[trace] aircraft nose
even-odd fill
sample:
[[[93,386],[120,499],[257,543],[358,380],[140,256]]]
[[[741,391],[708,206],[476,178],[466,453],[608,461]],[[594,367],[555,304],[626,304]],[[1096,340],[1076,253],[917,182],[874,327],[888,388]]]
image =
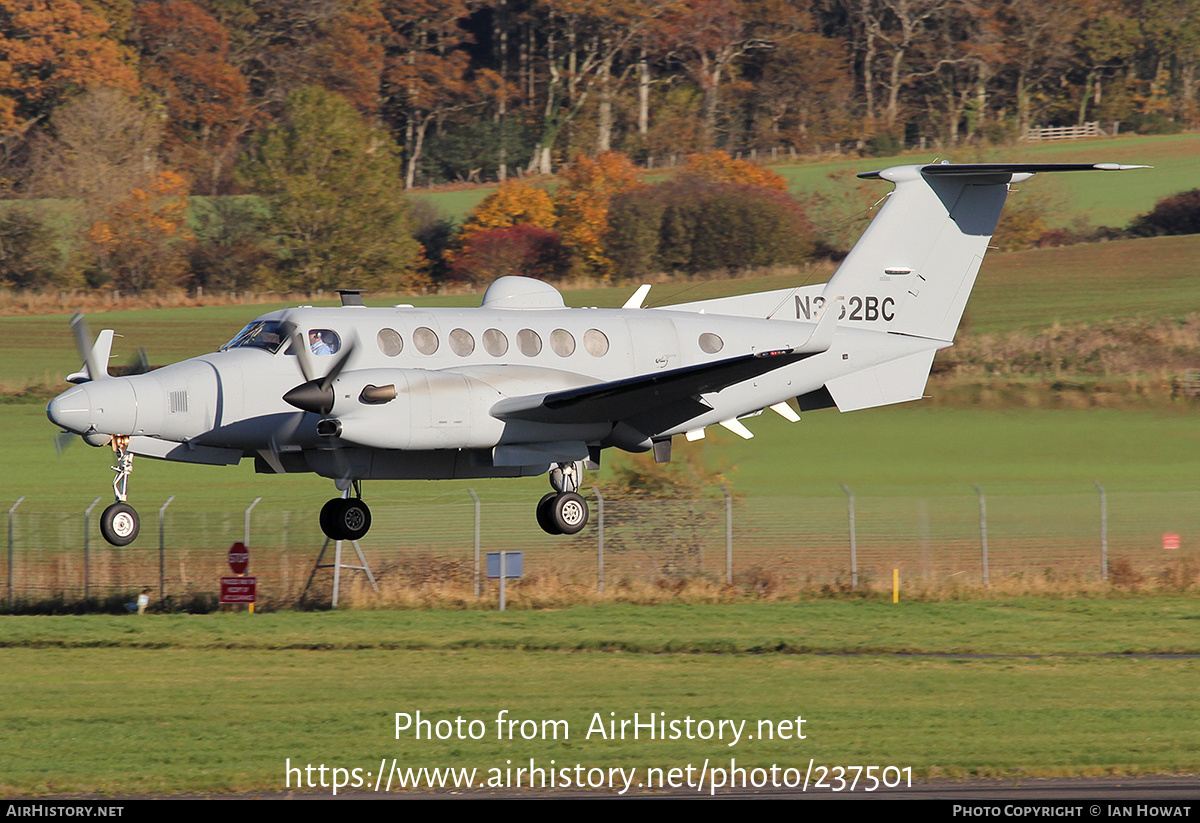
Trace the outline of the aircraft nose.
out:
[[[66,430],[82,434],[92,430],[107,434],[128,434],[134,432],[136,421],[136,399],[128,380],[123,378],[109,378],[90,382],[64,392],[47,405],[47,416],[54,423]]]
[[[87,393],[82,386],[77,386],[63,393],[51,400],[47,407],[47,418],[62,429],[81,434],[87,431],[90,426],[91,411]]]

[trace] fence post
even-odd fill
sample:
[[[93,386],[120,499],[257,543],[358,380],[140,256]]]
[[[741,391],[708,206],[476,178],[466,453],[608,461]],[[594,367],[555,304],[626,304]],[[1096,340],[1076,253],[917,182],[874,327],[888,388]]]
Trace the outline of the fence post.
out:
[[[84,595],[85,601],[89,598],[90,590],[90,530],[91,514],[96,505],[101,501],[101,497],[97,497],[90,506],[85,509],[83,541],[84,569]]]
[[[726,487],[721,487],[725,499],[726,517],[726,580],[727,584],[732,584],[732,499],[730,494]]]
[[[858,579],[856,548],[855,503],[855,499],[853,494],[849,488],[844,484],[840,484],[841,488],[848,498],[848,514],[850,538],[850,550],[852,581],[852,589],[857,589]]]
[[[978,485],[973,485],[979,497],[980,517],[981,551],[982,555],[982,573],[983,585],[989,585],[988,549],[987,538],[986,503],[984,494]]]
[[[159,577],[160,601],[165,600],[165,530],[164,526],[165,516],[165,511],[175,498],[175,495],[170,495],[158,511],[159,539]]]
[[[15,510],[26,497],[20,496],[8,511],[8,605],[10,612],[14,604],[14,577],[13,573],[14,553],[14,524]]]
[[[1101,558],[1101,572],[1102,580],[1108,581],[1107,562],[1108,545],[1107,536],[1107,509],[1106,492],[1103,486],[1098,481],[1094,481],[1100,497],[1100,514]]]
[[[253,501],[245,511],[244,516],[244,538],[243,542],[246,547],[250,547],[250,532],[251,512],[262,499],[260,495]]]
[[[593,485],[592,490],[596,497],[598,506],[597,514],[598,522],[598,592],[602,593],[604,590],[604,560],[605,538],[604,532],[605,520],[604,498],[597,487]]]
[[[477,599],[480,595],[481,591],[480,574],[480,522],[481,518],[480,501],[478,497],[473,489],[467,489],[474,503],[474,594]]]

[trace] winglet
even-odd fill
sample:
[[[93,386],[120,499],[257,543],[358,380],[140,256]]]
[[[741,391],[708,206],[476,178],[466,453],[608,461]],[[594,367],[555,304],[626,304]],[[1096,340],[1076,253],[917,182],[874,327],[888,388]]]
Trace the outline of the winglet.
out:
[[[637,289],[624,304],[621,308],[625,309],[640,309],[646,296],[651,288],[651,284],[642,284]]]

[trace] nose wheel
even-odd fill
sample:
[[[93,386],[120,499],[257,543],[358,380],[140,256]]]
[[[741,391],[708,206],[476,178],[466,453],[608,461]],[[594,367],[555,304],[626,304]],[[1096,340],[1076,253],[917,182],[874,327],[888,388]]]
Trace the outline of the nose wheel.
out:
[[[136,539],[140,530],[140,519],[135,509],[126,502],[128,478],[133,468],[133,454],[128,450],[129,436],[117,436],[112,438],[111,445],[117,456],[117,464],[111,468],[117,473],[112,484],[116,501],[103,511],[100,520],[101,534],[108,543],[114,546],[121,547],[128,545]]]
[[[137,537],[140,530],[140,519],[135,509],[125,501],[118,501],[107,507],[103,512],[100,519],[100,526],[101,534],[107,542],[114,546],[120,547],[128,545]]]

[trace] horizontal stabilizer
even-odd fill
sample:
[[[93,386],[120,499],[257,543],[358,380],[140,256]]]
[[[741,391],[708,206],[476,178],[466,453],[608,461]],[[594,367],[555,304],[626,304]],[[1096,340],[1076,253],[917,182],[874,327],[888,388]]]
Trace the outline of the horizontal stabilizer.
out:
[[[920,167],[921,173],[928,175],[974,176],[1004,174],[1030,174],[1075,171],[1119,171],[1152,167],[1144,165],[1126,165],[1111,163],[1003,163],[981,164],[956,164],[944,163],[927,165]],[[881,171],[858,173],[860,179],[883,179]]]
[[[923,394],[936,349],[930,348],[879,365],[830,380],[825,384],[839,411],[845,412],[920,399]]]

